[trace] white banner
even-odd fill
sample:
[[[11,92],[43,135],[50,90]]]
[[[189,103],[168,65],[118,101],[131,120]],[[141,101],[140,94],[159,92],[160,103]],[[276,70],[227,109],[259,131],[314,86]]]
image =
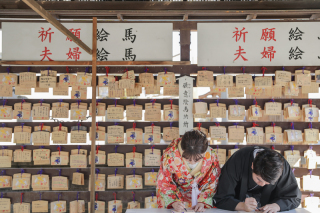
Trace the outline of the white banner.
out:
[[[273,22],[271,23],[198,23],[197,27],[198,31],[198,65],[201,66],[318,66],[320,63],[320,22]]]
[[[98,23],[97,28],[97,61],[172,61],[172,35],[173,27],[172,23],[102,23]],[[3,22],[2,25],[3,36],[2,41],[3,47],[2,60],[51,61],[91,61],[92,57],[82,49],[78,47],[75,43],[71,41],[63,34],[49,23],[21,23]],[[90,47],[92,47],[92,23],[64,23],[63,25]]]
[[[2,53],[2,60],[37,61],[92,61],[92,56],[90,55],[69,39],[62,33],[50,24],[48,23],[33,23],[3,22],[2,29],[3,36],[2,41],[3,50]],[[65,23],[64,26],[72,32],[86,44],[87,46],[92,47],[92,24],[88,23]]]
[[[118,24],[102,23],[98,23],[97,28],[97,61],[172,61],[172,39],[173,25],[170,23],[122,23]]]
[[[178,77],[179,83],[179,134],[184,136],[185,132],[186,132],[192,129],[193,129],[193,82],[193,78],[188,76],[184,76],[179,78]]]

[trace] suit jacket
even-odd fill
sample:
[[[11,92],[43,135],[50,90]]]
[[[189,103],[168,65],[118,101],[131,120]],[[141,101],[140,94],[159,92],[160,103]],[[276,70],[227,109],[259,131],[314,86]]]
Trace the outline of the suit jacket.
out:
[[[213,200],[217,208],[233,211],[239,202],[244,202],[248,188],[248,177],[253,174],[250,171],[253,160],[253,151],[256,149],[268,149],[264,147],[253,146],[243,148],[234,153],[230,159],[225,164],[222,169],[218,187],[217,192],[214,197]],[[277,182],[273,185],[269,184],[264,186],[261,191],[261,205],[263,206],[267,204],[277,203],[280,207],[281,211],[287,211],[298,207],[301,201],[301,193],[293,173],[288,163],[284,158],[284,166],[282,174]]]

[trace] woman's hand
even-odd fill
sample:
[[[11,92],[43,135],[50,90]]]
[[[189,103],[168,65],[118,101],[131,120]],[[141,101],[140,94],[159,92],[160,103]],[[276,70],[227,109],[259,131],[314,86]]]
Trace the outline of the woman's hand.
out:
[[[175,201],[172,205],[175,211],[180,212],[184,212],[185,210],[185,206],[182,202],[178,201],[176,203]]]
[[[193,210],[194,208],[195,212],[204,212],[205,211],[204,204],[202,203],[198,203],[197,205],[192,208]]]

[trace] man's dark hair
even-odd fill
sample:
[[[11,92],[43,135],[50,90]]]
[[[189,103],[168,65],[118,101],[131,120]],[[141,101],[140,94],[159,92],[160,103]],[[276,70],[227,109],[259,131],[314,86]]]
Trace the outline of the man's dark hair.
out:
[[[278,180],[282,173],[284,165],[284,161],[282,156],[278,153],[275,151],[268,149],[265,150],[257,153],[257,155],[254,160],[253,163],[253,172],[257,175],[261,176],[262,179],[267,182],[271,184],[276,184],[274,183]]]
[[[205,134],[202,132],[198,130],[193,130],[186,132],[183,136],[181,142],[181,147],[184,152],[183,153],[182,157],[189,160],[199,161],[202,157],[203,158],[202,154],[207,150],[208,146],[208,141]]]

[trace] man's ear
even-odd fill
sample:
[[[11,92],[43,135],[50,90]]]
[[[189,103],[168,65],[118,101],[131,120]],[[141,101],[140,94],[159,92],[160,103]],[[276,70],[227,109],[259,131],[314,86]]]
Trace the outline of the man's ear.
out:
[[[253,161],[252,163],[252,166],[251,167],[253,171]]]

